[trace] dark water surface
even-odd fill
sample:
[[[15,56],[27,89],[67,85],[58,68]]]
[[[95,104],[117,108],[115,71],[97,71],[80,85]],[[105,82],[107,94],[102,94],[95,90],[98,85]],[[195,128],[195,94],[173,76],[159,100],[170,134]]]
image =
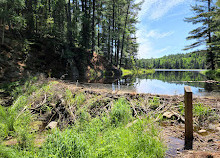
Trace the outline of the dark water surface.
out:
[[[207,96],[220,95],[220,87],[219,83],[208,83],[204,81],[210,80],[203,75],[198,72],[202,70],[156,70],[154,74],[141,75],[135,76],[125,76],[118,79],[108,78],[108,77],[103,79],[95,80],[91,80],[89,84],[84,83],[84,87],[85,86],[93,88],[104,88],[109,89],[114,91],[118,90],[135,92],[140,93],[162,94],[167,95],[175,95],[184,94],[184,86],[191,86],[194,95],[201,96]]]

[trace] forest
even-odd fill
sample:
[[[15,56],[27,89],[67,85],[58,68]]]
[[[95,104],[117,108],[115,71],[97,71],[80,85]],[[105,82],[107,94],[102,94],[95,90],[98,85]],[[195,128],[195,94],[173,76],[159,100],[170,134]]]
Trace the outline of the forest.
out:
[[[105,57],[110,62],[116,66],[128,65],[132,56],[136,59],[138,45],[136,38],[136,32],[137,16],[141,3],[136,4],[133,0],[67,0],[36,0],[38,1],[30,0],[2,0],[0,3],[1,44],[7,44],[6,33],[12,33],[14,38],[21,40],[26,53],[30,53],[32,48],[39,43],[43,43],[49,47],[50,47],[50,54],[58,54],[62,58],[73,58],[82,54],[82,51],[89,53],[95,52]],[[80,52],[77,48],[80,48]]]
[[[193,53],[181,54],[169,55],[159,58],[153,59],[141,59],[137,61],[137,66],[141,68],[150,69],[206,69],[206,51],[198,51]]]
[[[220,61],[219,57],[220,37],[219,33],[220,11],[214,1],[208,0],[198,0],[196,5],[191,7],[195,15],[194,17],[186,17],[185,21],[196,25],[197,27],[189,33],[187,40],[193,40],[192,44],[185,47],[186,50],[195,48],[202,45],[206,45],[208,49],[195,51],[194,53],[188,54],[169,55],[158,59],[144,59],[138,60],[137,56],[138,50],[138,46],[136,34],[137,30],[136,25],[139,22],[137,16],[143,2],[137,3],[133,0],[104,0],[100,1],[94,0],[40,0],[36,1],[30,0],[4,0],[0,2],[0,23],[1,27],[0,31],[1,43],[1,47],[8,46],[12,47],[16,53],[19,51],[23,54],[24,59],[22,64],[28,61],[32,64],[35,58],[38,63],[38,67],[45,65],[50,61],[52,56],[58,60],[64,60],[63,65],[76,65],[78,69],[85,67],[76,63],[82,60],[86,60],[87,56],[91,55],[95,52],[105,58],[106,61],[117,67],[122,67],[132,69],[135,65],[139,67],[148,69],[155,68],[166,68],[170,69],[174,68],[193,69],[218,69]],[[19,42],[19,47],[15,49],[16,42],[11,41],[13,38]],[[42,45],[47,48],[42,51]],[[52,68],[45,68],[48,72]],[[43,53],[45,56],[36,56]],[[45,62],[39,63],[44,58]],[[52,65],[58,65],[57,63]]]

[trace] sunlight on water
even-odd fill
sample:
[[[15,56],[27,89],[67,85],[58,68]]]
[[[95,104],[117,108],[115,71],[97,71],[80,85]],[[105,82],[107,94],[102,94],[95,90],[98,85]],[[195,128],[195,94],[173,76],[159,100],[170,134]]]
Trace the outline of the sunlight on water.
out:
[[[83,84],[84,86],[92,88],[101,89],[107,89],[113,91],[119,91],[117,90],[129,92],[146,93],[166,95],[180,95],[184,94],[184,86],[191,86],[194,95],[199,96],[220,96],[220,85],[217,84],[219,83],[210,83],[204,82],[208,80],[204,75],[200,74],[198,70],[192,70],[188,71],[184,70],[179,71],[175,70],[170,71],[168,70],[163,71],[159,70],[161,71],[157,71],[153,74],[134,76],[125,76],[121,78],[117,79],[110,78],[106,77],[105,79],[89,81],[91,82],[89,84],[85,84],[86,80]]]

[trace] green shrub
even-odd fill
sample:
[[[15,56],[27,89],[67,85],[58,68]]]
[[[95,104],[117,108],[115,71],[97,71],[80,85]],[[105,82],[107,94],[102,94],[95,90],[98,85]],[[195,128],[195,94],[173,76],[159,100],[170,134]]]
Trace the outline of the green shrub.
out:
[[[121,123],[128,123],[128,122],[131,118],[132,115],[131,114],[130,103],[129,105],[128,101],[123,98],[120,98],[118,101],[114,102],[114,103],[111,110],[110,114],[111,122],[112,124],[117,125]]]
[[[155,158],[160,157],[164,157],[165,151],[166,149],[161,141],[158,136],[158,132],[156,128],[152,125],[152,120],[148,118],[141,120],[135,120],[130,127],[126,127],[123,125],[115,127],[110,125],[106,125],[110,120],[106,117],[98,117],[93,119],[89,122],[84,122],[84,125],[80,124],[74,127],[69,128],[63,131],[55,130],[48,138],[46,142],[40,151],[36,155],[36,157],[84,157],[101,158],[107,157],[111,158],[126,157],[150,157]],[[86,127],[81,129],[80,126]]]
[[[19,121],[19,111],[26,106],[27,101],[27,97],[23,96],[19,96],[17,100],[16,99],[11,107],[4,107],[0,105],[0,123],[3,128],[1,131],[0,136],[5,137],[9,135],[13,135],[13,134],[15,131],[15,123]]]
[[[86,99],[86,97],[84,93],[78,93],[80,94],[76,94],[74,99],[76,103],[76,104],[78,107],[84,103]]]
[[[17,156],[19,155],[16,155],[16,151],[11,148],[5,146],[0,144],[0,157],[3,158],[15,158]]]
[[[193,112],[194,116],[198,117],[198,120],[200,124],[207,120],[210,115],[211,115],[211,111],[210,107],[204,106],[203,104],[199,103],[197,104],[195,104],[193,108]]]
[[[79,158],[83,157],[87,157],[88,151],[87,142],[85,138],[84,138],[74,130],[70,129],[66,129],[66,130],[62,132],[58,130],[53,131],[53,132],[48,138],[46,142],[39,153],[37,157],[54,157],[58,158],[65,157],[75,157]]]
[[[151,100],[149,101],[150,107],[150,109],[155,110],[159,107],[160,103],[159,98],[155,97],[154,96],[153,100]]]
[[[179,110],[178,110],[181,114],[182,115],[183,115],[185,114],[185,110],[184,105],[185,104],[181,103],[179,105]]]

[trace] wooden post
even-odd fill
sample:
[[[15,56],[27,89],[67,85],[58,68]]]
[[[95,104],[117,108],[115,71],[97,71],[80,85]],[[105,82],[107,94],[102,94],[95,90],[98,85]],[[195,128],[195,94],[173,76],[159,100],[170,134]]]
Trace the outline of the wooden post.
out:
[[[184,88],[184,94],[185,110],[185,149],[188,150],[192,149],[193,147],[193,116],[192,107],[193,109],[192,104],[192,92],[191,87],[187,86],[185,87]]]

